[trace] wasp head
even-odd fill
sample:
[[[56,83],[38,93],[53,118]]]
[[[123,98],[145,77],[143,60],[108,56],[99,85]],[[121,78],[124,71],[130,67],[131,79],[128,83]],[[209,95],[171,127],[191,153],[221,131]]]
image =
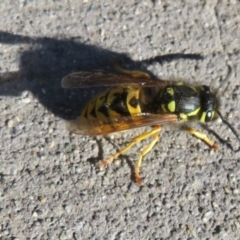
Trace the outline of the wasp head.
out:
[[[213,120],[216,111],[217,105],[217,103],[216,96],[213,94],[208,86],[203,85],[201,88],[200,96],[201,100],[201,107],[202,111],[200,117],[200,122],[208,122]]]

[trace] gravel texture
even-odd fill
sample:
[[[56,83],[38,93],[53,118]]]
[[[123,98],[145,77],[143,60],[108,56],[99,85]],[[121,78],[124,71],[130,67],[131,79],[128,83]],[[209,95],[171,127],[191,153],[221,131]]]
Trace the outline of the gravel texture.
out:
[[[61,79],[69,73],[80,70],[113,70],[108,59],[114,58],[119,59],[126,68],[146,70],[162,79],[175,79],[184,78],[187,82],[206,84],[217,90],[226,74],[228,64],[233,65],[234,73],[220,95],[221,101],[221,111],[240,133],[240,2],[236,0],[177,1],[163,0],[134,1],[52,0],[41,0],[37,1],[25,0],[14,1],[2,0],[0,4],[0,70],[1,74],[0,87],[0,108],[1,112],[0,131],[0,239],[128,239],[178,240],[219,239],[240,240],[240,152],[236,153],[229,148],[237,149],[240,144],[230,130],[219,121],[207,125],[217,134],[197,126],[219,144],[220,150],[216,152],[210,149],[203,143],[185,133],[167,126],[155,148],[144,158],[141,174],[144,185],[138,186],[132,182],[131,169],[139,151],[146,143],[137,144],[132,150],[101,171],[97,168],[96,163],[110,155],[143,130],[133,130],[107,137],[83,137],[70,134],[65,128],[64,120],[72,119],[77,116],[86,102],[100,90],[96,89],[66,90],[61,88]],[[148,65],[145,60],[159,55],[158,61]],[[197,54],[201,54],[205,59],[197,59]]]

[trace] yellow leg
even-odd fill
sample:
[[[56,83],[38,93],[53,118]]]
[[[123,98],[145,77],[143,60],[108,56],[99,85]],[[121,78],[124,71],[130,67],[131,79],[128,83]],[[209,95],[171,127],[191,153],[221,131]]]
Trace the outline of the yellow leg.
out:
[[[112,63],[116,71],[117,71],[124,74],[129,75],[135,78],[140,78],[149,79],[151,78],[149,74],[145,73],[146,72],[138,71],[139,70],[135,71],[127,70],[121,67],[115,59],[111,59],[111,63]]]
[[[212,148],[215,150],[218,150],[219,148],[212,140],[208,138],[208,136],[201,132],[199,132],[194,129],[186,127],[187,128],[182,128],[186,131],[191,134],[200,139],[210,146]]]
[[[154,139],[153,140],[140,154],[140,156],[137,162],[135,169],[135,181],[140,185],[142,182],[140,176],[140,169],[142,161],[143,156],[144,156],[150,151],[151,151],[154,146],[158,140],[159,139],[159,135],[158,133],[160,132],[158,132],[153,135]],[[161,131],[161,128],[158,130]]]
[[[154,126],[152,130],[148,132],[142,134],[134,138],[133,139],[126,147],[120,150],[110,157],[100,162],[99,167],[102,168],[113,161],[116,158],[120,155],[124,153],[131,148],[134,144],[154,135],[154,139],[152,143],[148,144],[150,145],[144,149],[139,160],[138,161],[135,173],[137,172],[137,173],[139,177],[139,171],[142,159],[141,161],[141,159],[145,154],[149,152],[157,141],[156,136],[159,132],[161,130],[161,126]],[[135,175],[136,177],[136,174]]]

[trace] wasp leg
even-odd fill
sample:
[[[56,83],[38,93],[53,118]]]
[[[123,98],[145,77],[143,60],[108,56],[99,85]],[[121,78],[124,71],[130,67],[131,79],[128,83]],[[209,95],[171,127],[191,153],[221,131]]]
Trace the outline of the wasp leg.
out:
[[[116,71],[117,71],[124,74],[129,75],[135,78],[148,79],[152,78],[151,77],[150,75],[144,72],[136,70],[134,71],[129,70],[122,68],[119,64],[115,59],[111,59],[111,63],[112,63]]]
[[[183,130],[184,130],[198,138],[205,142],[205,143],[215,150],[218,150],[219,148],[212,140],[208,138],[208,136],[201,132],[197,131],[194,129],[186,127],[187,128],[183,128]]]
[[[139,178],[139,182],[141,182],[139,175],[139,171],[142,160],[142,157],[149,152],[157,141],[159,139],[155,137],[161,130],[161,126],[154,126],[152,130],[148,132],[142,134],[132,139],[132,141],[124,148],[120,150],[113,155],[106,159],[100,162],[99,167],[102,168],[113,161],[116,158],[120,155],[124,153],[128,150],[132,148],[134,144],[154,135],[154,140],[143,150],[137,163],[137,166],[135,170],[135,175],[136,179]]]
[[[142,182],[140,176],[140,169],[142,161],[143,156],[144,156],[150,151],[151,151],[154,146],[159,139],[159,131],[161,131],[161,127],[156,134],[155,132],[154,136],[153,134],[154,139],[153,140],[140,154],[140,156],[137,162],[135,169],[135,181],[140,185]]]

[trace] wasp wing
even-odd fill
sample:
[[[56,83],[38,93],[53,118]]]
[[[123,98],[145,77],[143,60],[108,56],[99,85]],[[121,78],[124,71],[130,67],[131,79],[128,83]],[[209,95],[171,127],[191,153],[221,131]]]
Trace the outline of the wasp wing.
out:
[[[174,114],[146,114],[142,114],[133,116],[128,116],[114,117],[101,119],[91,118],[93,119],[88,119],[81,117],[75,120],[67,122],[67,128],[69,131],[79,135],[90,135],[88,136],[105,135],[121,131],[147,126],[161,125],[170,123],[174,123],[178,122],[178,117]]]
[[[157,80],[148,78],[140,78],[142,77],[137,78],[127,75],[120,74],[116,74],[102,71],[92,71],[88,72],[76,72],[71,74],[67,76],[62,79],[62,87],[65,88],[78,88],[101,87],[113,87],[140,86],[166,86],[170,84],[170,81],[161,80]]]

